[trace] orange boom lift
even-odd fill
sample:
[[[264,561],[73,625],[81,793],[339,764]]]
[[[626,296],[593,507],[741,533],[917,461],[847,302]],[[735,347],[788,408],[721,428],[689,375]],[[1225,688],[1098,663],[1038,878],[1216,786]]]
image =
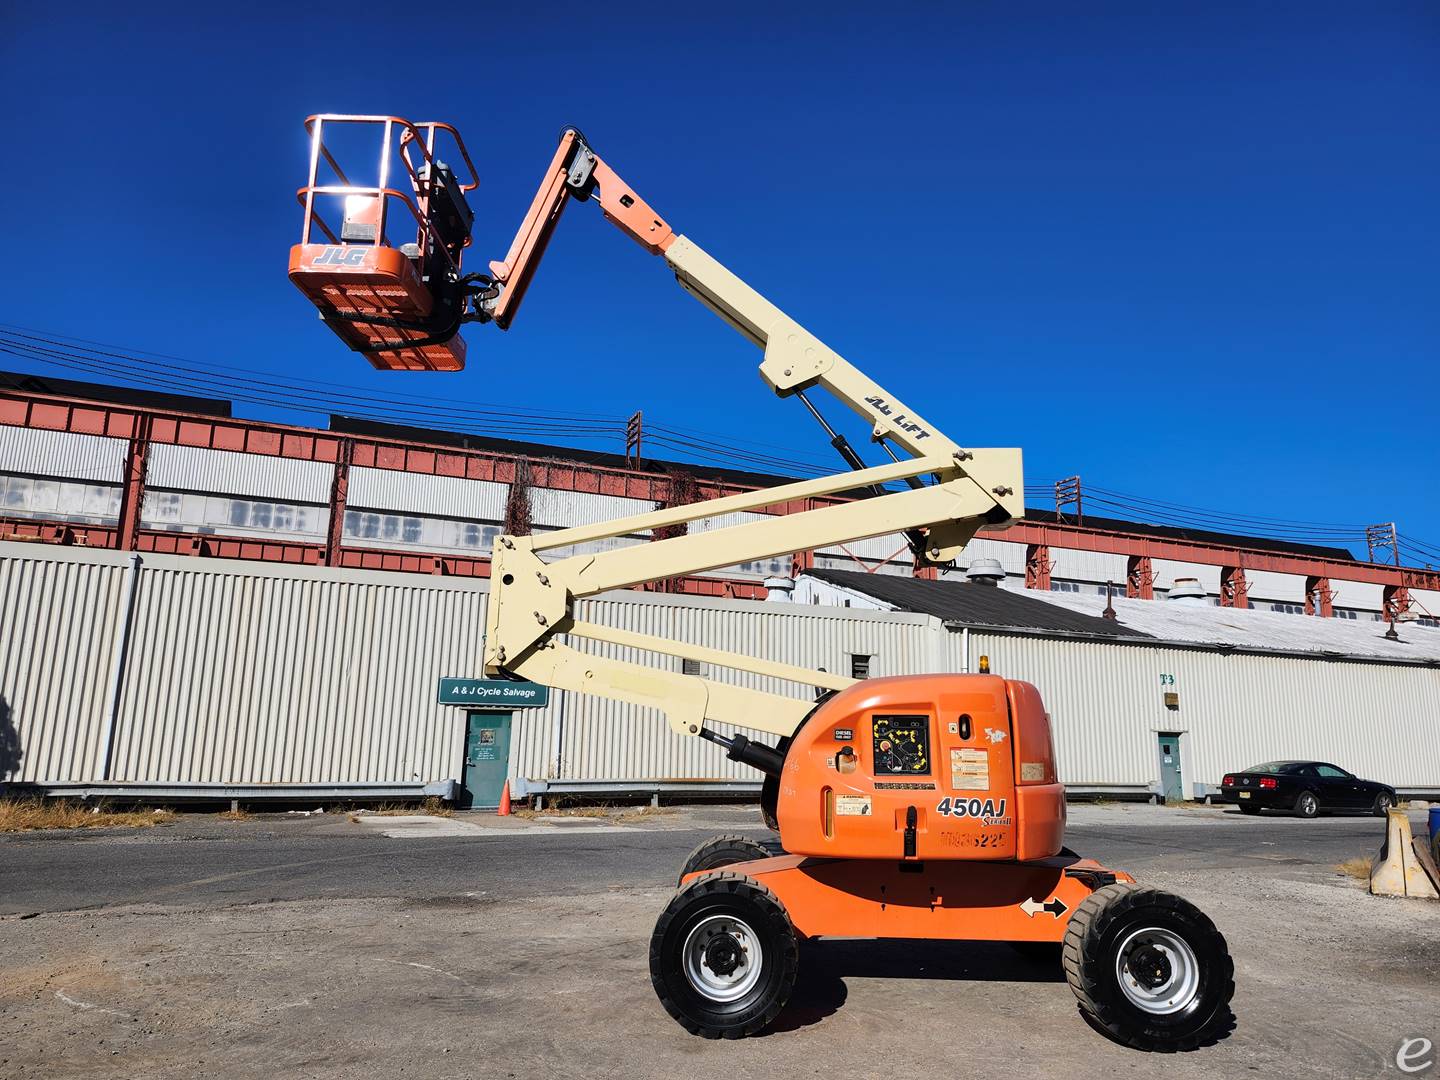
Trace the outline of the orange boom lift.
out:
[[[1064,848],[1065,798],[1058,776],[1049,719],[1035,686],[983,672],[855,679],[579,620],[575,601],[600,592],[874,536],[903,533],[921,564],[949,566],[979,529],[1003,529],[1023,514],[1021,452],[962,446],[844,359],[662,219],[571,129],[566,130],[508,253],[481,273],[460,270],[472,220],[465,196],[477,182],[460,136],[449,125],[370,116],[315,116],[308,121],[312,148],[301,243],[291,250],[290,275],[338,336],[380,368],[458,371],[466,355],[457,330],[468,321],[510,327],[563,210],[572,201],[596,201],[609,221],[672,269],[681,285],[763,351],[760,376],[777,395],[797,398],[822,426],[851,472],[535,536],[499,536],[493,549],[483,666],[488,677],[525,679],[659,710],[677,735],[706,739],[765,775],[760,808],[779,845],[724,835],[699,846],[680,871],[678,890],[659,917],[649,946],[652,981],[664,1008],[689,1031],[709,1037],[742,1037],[764,1029],[783,1009],[796,979],[800,940],[830,936],[1001,941],[1061,963],[1083,1013],[1115,1039],[1141,1049],[1168,1050],[1198,1046],[1228,1022],[1234,970],[1223,936],[1197,907]],[[824,692],[814,701],[612,657],[619,652],[685,659]],[[379,138],[378,179],[369,186],[349,182],[324,134],[342,126]],[[865,420],[890,462],[868,468],[807,394],[825,392]],[[671,535],[647,544],[606,548],[601,542],[664,529]],[[442,133],[471,178],[462,184],[436,145]],[[343,207],[339,232],[320,222],[319,205],[328,200]],[[749,521],[686,532],[673,527],[722,516]],[[786,503],[819,507],[770,517],[750,512]],[[735,727],[768,734],[774,743],[753,740]],[[316,182],[323,161],[337,182]],[[857,491],[870,497],[838,501],[827,497]]]

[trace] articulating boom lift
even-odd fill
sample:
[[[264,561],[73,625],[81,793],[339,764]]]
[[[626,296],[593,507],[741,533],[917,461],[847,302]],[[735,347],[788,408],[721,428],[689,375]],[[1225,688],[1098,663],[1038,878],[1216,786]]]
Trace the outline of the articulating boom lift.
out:
[[[650,942],[652,981],[665,1008],[688,1030],[711,1037],[738,1037],[761,1031],[784,1008],[796,976],[799,939],[827,936],[1004,941],[1060,960],[1084,1013],[1116,1039],[1143,1049],[1198,1046],[1228,1021],[1234,970],[1223,938],[1206,916],[1181,898],[1146,887],[1063,848],[1065,809],[1047,713],[1034,686],[990,674],[854,679],[575,620],[574,601],[609,590],[838,543],[903,531],[921,563],[949,565],[979,529],[1005,527],[1023,513],[1020,450],[964,448],[851,365],[661,218],[571,129],[567,129],[509,252],[483,273],[460,272],[471,219],[463,185],[436,153],[437,132],[447,133],[475,179],[455,128],[388,117],[316,116],[307,121],[313,143],[302,242],[291,251],[290,275],[340,337],[382,369],[455,370],[463,366],[462,323],[488,321],[508,330],[567,203],[594,200],[608,219],[671,268],[683,287],[763,350],[760,376],[777,395],[799,397],[854,471],[537,536],[499,536],[493,549],[484,672],[656,708],[678,734],[708,739],[767,775],[761,806],[784,854],[741,836],[719,837],[693,852]],[[560,638],[582,639],[688,659],[825,690],[817,704],[581,651]],[[614,550],[543,560],[546,552],[768,506],[868,489],[871,497]],[[325,124],[366,125],[381,134],[380,178],[370,187],[351,184],[325,142]],[[867,468],[806,395],[818,387],[866,420],[892,463]],[[399,201],[417,231],[397,247],[387,237],[386,206]],[[326,198],[345,202],[339,236],[318,215]],[[717,723],[777,736],[774,746],[714,730]],[[409,188],[388,187],[392,158],[403,163]],[[316,183],[321,160],[340,183]],[[311,244],[312,225],[331,242]]]

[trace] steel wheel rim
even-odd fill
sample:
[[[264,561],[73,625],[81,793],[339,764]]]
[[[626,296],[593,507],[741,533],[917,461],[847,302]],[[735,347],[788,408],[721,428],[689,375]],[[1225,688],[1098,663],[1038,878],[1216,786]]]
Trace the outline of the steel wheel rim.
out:
[[[1189,1007],[1200,992],[1200,964],[1191,946],[1175,932],[1158,926],[1133,930],[1121,944],[1116,956],[1116,979],[1127,1001],[1145,1013],[1161,1016],[1177,1014]],[[1141,970],[1140,963],[1156,957],[1160,958],[1145,970]],[[1156,971],[1163,961],[1164,975],[1157,978]]]
[[[682,950],[684,974],[694,990],[709,1000],[720,1003],[734,1002],[748,994],[759,982],[764,958],[762,945],[756,932],[744,921],[729,915],[714,915],[700,921],[688,934]],[[730,971],[718,971],[711,966],[717,955],[732,952],[731,947],[719,939],[723,934],[733,941],[736,966]]]

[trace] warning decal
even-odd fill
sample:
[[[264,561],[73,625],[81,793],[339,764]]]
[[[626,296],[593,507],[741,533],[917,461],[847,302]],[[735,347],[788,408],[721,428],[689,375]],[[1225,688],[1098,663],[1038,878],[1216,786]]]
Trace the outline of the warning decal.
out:
[[[950,751],[951,777],[951,789],[962,791],[989,791],[988,753],[985,749],[965,748],[955,748]]]
[[[838,795],[835,800],[835,812],[837,816],[870,816],[872,812],[872,801],[870,795]]]

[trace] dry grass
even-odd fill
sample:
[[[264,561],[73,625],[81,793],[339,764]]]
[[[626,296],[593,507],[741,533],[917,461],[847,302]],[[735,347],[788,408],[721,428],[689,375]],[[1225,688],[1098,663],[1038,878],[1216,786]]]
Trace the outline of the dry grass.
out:
[[[168,809],[113,811],[100,807],[93,808],[71,802],[56,801],[0,799],[0,833],[58,829],[112,828],[117,827],[146,828],[172,821],[176,815]]]
[[[427,797],[422,803],[389,803],[350,812],[349,817],[352,822],[357,820],[362,813],[367,816],[416,816],[453,817],[454,809],[449,803],[437,797]]]
[[[237,808],[226,810],[217,815],[220,819],[241,821],[252,819],[253,815],[247,810],[243,808]]]
[[[1354,857],[1336,865],[1335,869],[1342,874],[1363,881],[1368,882],[1370,878],[1372,862],[1371,857]]]
[[[547,808],[539,811],[528,808],[516,808],[513,812],[515,816],[529,820],[553,817],[572,817],[617,820],[628,820],[672,814],[676,811],[670,807],[638,806],[613,806],[602,804],[600,805]]]

